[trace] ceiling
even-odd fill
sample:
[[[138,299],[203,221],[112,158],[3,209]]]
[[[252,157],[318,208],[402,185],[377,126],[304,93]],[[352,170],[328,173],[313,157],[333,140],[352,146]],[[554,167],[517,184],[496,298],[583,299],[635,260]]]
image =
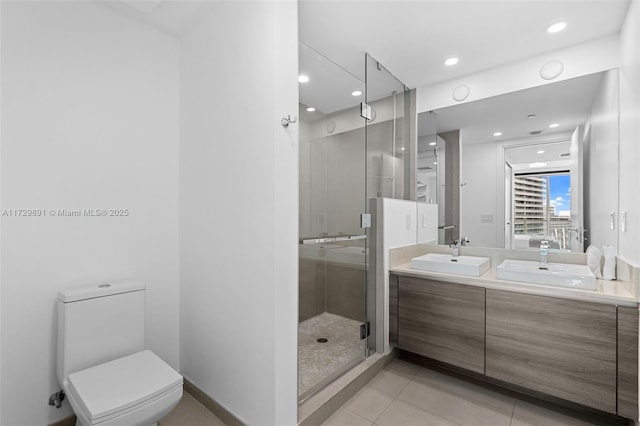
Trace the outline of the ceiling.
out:
[[[444,81],[619,32],[630,0],[504,0],[500,1],[480,0],[454,1],[448,0],[386,1],[335,1],[301,0],[298,6],[300,40],[336,62],[360,79],[364,79],[363,52],[368,52],[404,83],[412,88]],[[567,29],[557,34],[548,34],[545,30],[549,25],[559,21],[567,21]],[[457,56],[461,61],[453,67],[444,66],[443,61],[450,56]]]
[[[130,18],[152,26],[176,38],[181,38],[214,9],[221,2],[217,0],[102,0],[96,0],[100,3]]]
[[[562,162],[568,165],[569,161],[570,145],[570,141],[547,143],[531,145],[509,148],[504,150],[505,161],[509,162],[512,166],[525,164],[528,165],[538,163],[546,163],[549,165],[557,164]],[[528,171],[535,171],[531,165]]]
[[[410,88],[444,81],[619,32],[630,0],[352,0],[346,1],[300,0],[298,4],[299,39],[336,63],[360,80],[364,81],[364,53],[368,52]],[[178,38],[182,37],[221,2],[216,0],[96,0],[108,7]],[[567,29],[557,34],[548,34],[545,30],[550,24],[561,20],[567,22]],[[444,66],[443,61],[450,56],[457,56],[461,62],[451,67]]]
[[[428,113],[418,114],[418,132],[421,137],[433,133],[434,124],[438,133],[461,129],[461,139],[463,144],[508,140],[530,137],[530,132],[540,130],[542,135],[573,131],[577,125],[585,123],[598,89],[604,76],[603,72],[554,83],[436,110],[435,118]],[[548,128],[551,123],[559,124],[556,128]],[[494,136],[494,132],[502,132],[501,136]],[[533,114],[534,118],[527,118]]]

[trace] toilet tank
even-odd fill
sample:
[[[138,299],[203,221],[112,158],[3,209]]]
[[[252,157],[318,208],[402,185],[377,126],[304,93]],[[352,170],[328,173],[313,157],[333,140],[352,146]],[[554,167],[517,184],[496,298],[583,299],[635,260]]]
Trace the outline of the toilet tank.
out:
[[[103,284],[63,291],[58,294],[57,305],[58,327],[57,346],[57,376],[62,387],[71,373],[109,361],[144,350],[144,322],[145,284],[137,282],[123,282],[121,283]]]

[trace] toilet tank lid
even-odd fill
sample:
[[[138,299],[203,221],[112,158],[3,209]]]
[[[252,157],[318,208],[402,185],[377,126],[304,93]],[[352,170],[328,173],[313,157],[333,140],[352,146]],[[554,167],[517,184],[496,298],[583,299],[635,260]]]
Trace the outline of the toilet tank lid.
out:
[[[98,284],[66,290],[58,293],[58,300],[64,303],[74,302],[94,298],[102,297],[124,293],[145,290],[145,284],[137,281],[125,281],[127,282],[107,283]]]

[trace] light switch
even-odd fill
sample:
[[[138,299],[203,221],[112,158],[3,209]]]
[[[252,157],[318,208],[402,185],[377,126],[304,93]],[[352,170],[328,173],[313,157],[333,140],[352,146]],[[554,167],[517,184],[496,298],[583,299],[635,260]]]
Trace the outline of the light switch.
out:
[[[493,223],[494,221],[494,216],[489,214],[484,214],[480,216],[480,223]]]
[[[614,230],[615,224],[615,212],[612,211],[610,214],[610,229],[613,230]]]

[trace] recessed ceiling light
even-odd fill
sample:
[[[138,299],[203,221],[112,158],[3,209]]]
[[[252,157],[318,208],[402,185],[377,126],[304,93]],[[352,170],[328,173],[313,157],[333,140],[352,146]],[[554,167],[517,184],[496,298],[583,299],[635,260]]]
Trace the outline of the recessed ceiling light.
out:
[[[446,64],[444,65],[451,66],[456,65],[459,61],[459,59],[455,57],[451,57],[451,58],[446,59],[444,63]]]
[[[435,146],[436,144],[436,142],[430,142],[429,145],[431,146]]]
[[[494,135],[492,136],[496,136],[497,137],[502,135],[502,132],[496,132],[492,134]]]
[[[437,162],[437,161],[432,163],[435,165],[439,164]]]
[[[544,154],[545,151],[544,150],[541,150],[537,151],[537,154]]]
[[[306,110],[306,111],[311,112],[313,112],[317,110],[313,107],[308,107]]]
[[[547,32],[550,33],[556,33],[561,31],[565,29],[567,25],[566,22],[559,22],[551,25],[547,28]]]
[[[309,82],[310,79],[309,78],[307,75],[299,75],[298,78],[298,82],[301,83],[305,83]]]
[[[546,167],[547,165],[547,163],[545,162],[533,162],[535,163],[530,163],[529,166],[531,168]]]
[[[362,92],[358,90],[354,91],[350,94],[353,96],[358,96],[362,95]]]
[[[527,116],[528,119],[532,119],[536,117],[536,116],[535,114],[531,114]]]
[[[401,150],[404,151],[405,149],[405,147],[401,147]]]
[[[553,123],[548,126],[550,128],[555,128],[559,127],[559,124],[557,123]]]

